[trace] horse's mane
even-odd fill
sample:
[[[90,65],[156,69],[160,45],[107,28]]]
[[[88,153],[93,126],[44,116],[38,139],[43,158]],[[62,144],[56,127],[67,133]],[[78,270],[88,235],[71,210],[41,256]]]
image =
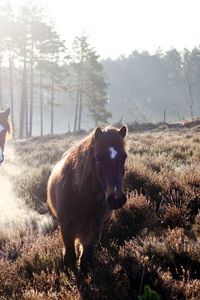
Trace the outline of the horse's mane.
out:
[[[93,152],[95,139],[94,132],[93,132],[83,140],[80,144],[75,146],[66,153],[63,158],[65,161],[64,165],[64,169],[68,169],[68,167],[70,167],[72,172],[71,182],[72,186],[79,190],[84,190],[87,184],[92,184],[95,178],[94,173],[93,161],[94,156]],[[93,179],[92,182],[88,182],[92,175]]]

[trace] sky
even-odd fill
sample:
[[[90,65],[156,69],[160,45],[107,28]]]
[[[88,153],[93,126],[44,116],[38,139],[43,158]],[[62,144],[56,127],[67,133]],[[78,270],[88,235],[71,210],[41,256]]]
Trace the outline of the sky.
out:
[[[159,47],[164,50],[168,50],[174,47],[181,51],[186,47],[190,49],[200,44],[200,19],[199,15],[200,9],[200,0],[34,0],[41,6],[45,8],[45,12],[54,19],[56,28],[62,38],[66,40],[70,44],[76,36],[85,33],[89,36],[90,43],[102,58],[110,57],[114,59],[122,55],[128,56],[133,50],[155,52]],[[10,0],[16,6],[22,4],[25,0]]]

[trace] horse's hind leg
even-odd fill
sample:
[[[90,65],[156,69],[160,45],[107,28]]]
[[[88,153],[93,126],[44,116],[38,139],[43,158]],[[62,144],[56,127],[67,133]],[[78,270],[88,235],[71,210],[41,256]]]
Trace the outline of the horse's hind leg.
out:
[[[65,227],[61,225],[60,227],[60,231],[64,246],[63,253],[63,259],[64,267],[68,269],[69,268],[74,268],[76,264],[76,256],[74,242],[74,237]]]

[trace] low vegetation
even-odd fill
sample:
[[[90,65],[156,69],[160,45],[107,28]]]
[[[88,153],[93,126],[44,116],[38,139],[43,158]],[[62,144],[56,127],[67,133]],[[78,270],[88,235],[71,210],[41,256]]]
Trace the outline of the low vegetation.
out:
[[[125,186],[128,196],[128,202],[124,208],[115,212],[111,223],[107,225],[103,233],[101,243],[96,247],[95,260],[95,266],[86,277],[75,272],[63,273],[61,260],[62,250],[56,227],[45,224],[42,229],[38,230],[37,226],[29,227],[14,238],[2,236],[0,240],[0,299],[24,299],[28,300],[63,299],[106,299],[124,299],[128,300],[141,299],[194,299],[199,299],[200,291],[200,146],[198,130],[183,128],[178,130],[166,129],[161,131],[157,129],[151,132],[129,134],[129,155],[126,167]],[[65,135],[54,137],[46,137],[14,142],[14,146],[16,159],[15,164],[22,170],[20,174],[13,172],[6,171],[6,162],[3,171],[12,183],[17,197],[22,200],[27,208],[45,218],[49,212],[46,206],[46,184],[52,166],[70,146],[80,140],[80,136]],[[11,163],[8,156],[7,167]]]

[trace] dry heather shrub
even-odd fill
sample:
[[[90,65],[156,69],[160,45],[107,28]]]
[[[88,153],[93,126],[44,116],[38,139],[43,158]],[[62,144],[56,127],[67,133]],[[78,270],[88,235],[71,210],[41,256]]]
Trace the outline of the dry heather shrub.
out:
[[[146,165],[149,170],[153,172],[158,173],[162,172],[164,170],[172,170],[172,167],[170,161],[169,161],[167,156],[165,154],[163,155],[153,156],[149,157],[149,155],[146,155],[140,158],[144,165]]]
[[[46,198],[47,184],[51,169],[50,165],[44,165],[39,168],[35,168],[27,169],[27,171],[14,179],[13,178],[15,192],[17,196],[21,199],[25,200],[26,205],[31,208],[42,213],[46,213],[47,211]]]
[[[168,294],[168,299],[166,296],[166,300],[169,299],[175,299],[173,300],[182,299],[199,300],[200,290],[200,281],[196,279],[190,279],[186,271],[184,269],[183,271],[183,275],[182,280],[176,280],[171,276],[170,272],[162,272],[160,269],[159,274],[160,278],[168,289],[169,293]]]
[[[200,180],[199,171],[196,166],[184,167],[177,167],[175,168],[163,163],[167,158],[166,156],[162,156],[155,160],[155,157],[145,156],[141,157],[137,156],[130,156],[127,166],[127,170],[125,178],[125,185],[128,190],[136,190],[139,194],[141,193],[146,196],[150,203],[155,205],[158,211],[165,212],[162,216],[165,220],[165,225],[169,224],[171,226],[188,226],[188,215],[191,218],[195,217],[200,207],[199,196],[200,198]],[[170,219],[170,209],[172,213]]]
[[[18,264],[18,268],[26,272],[28,277],[32,277],[33,273],[37,273],[43,271],[47,271],[58,270],[62,265],[62,246],[60,241],[56,233],[51,236],[47,235],[38,235],[25,238],[24,243],[21,250],[21,256],[17,259],[16,263]]]
[[[80,300],[80,296],[78,292],[70,292],[64,288],[61,289],[63,290],[59,292],[55,292],[49,291],[47,293],[35,291],[34,289],[28,289],[24,291],[22,300],[61,300]]]
[[[196,215],[194,224],[193,224],[192,228],[195,235],[195,237],[200,239],[200,210],[199,213]]]
[[[156,132],[149,134],[134,134],[129,136],[130,142],[130,149],[125,182],[128,194],[128,202],[124,208],[115,212],[112,222],[105,228],[102,238],[106,248],[97,246],[95,253],[95,265],[86,278],[72,274],[68,276],[62,272],[61,261],[61,256],[62,247],[56,233],[51,236],[28,232],[23,238],[13,241],[1,240],[0,245],[0,299],[85,299],[89,300],[98,299],[132,300],[137,299],[145,284],[149,285],[161,295],[162,300],[177,299],[199,299],[200,289],[200,255],[199,226],[200,173],[199,169],[200,153],[199,134],[186,130],[178,132]],[[16,146],[18,155],[23,159],[23,168],[27,173],[16,179],[16,189],[20,194],[22,198],[26,198],[28,205],[41,212],[45,211],[43,204],[46,198],[46,184],[51,165],[61,157],[63,152],[72,144],[76,142],[75,138],[67,136],[53,138],[47,137],[20,142]],[[189,238],[186,233],[192,237],[192,229],[195,235],[194,239]]]
[[[129,161],[127,171],[126,169],[125,182],[125,186],[128,190],[132,191],[136,190],[138,194],[142,194],[141,193],[149,198],[151,202],[155,202],[159,206],[161,200],[160,196],[161,188],[158,175],[154,172],[153,171],[148,169],[137,157],[132,157]]]
[[[21,294],[21,290],[27,285],[27,282],[26,277],[21,274],[20,275],[16,266],[13,266],[13,262],[11,261],[7,261],[0,259],[0,279],[1,277],[0,284],[0,299],[3,299],[3,297],[7,297],[4,299],[10,299],[14,292],[15,293]]]
[[[21,159],[22,164],[26,164],[32,167],[39,167],[45,164],[53,164],[59,160],[63,154],[69,147],[76,142],[75,137],[68,135],[60,135],[52,137],[47,136],[39,138],[34,138],[26,140],[27,141],[17,142],[15,146],[17,154]]]
[[[105,246],[105,244],[109,244],[114,242],[115,248],[118,245],[122,245],[127,240],[135,236],[140,233],[143,229],[148,228],[149,231],[156,227],[157,223],[157,217],[154,210],[150,208],[147,200],[145,196],[140,195],[133,193],[128,193],[128,199],[127,203],[125,207],[115,212],[112,220],[105,229],[102,236],[102,242]]]
[[[136,190],[137,193],[145,195],[151,204],[155,204],[157,210],[159,209],[161,202],[166,204],[167,203],[174,203],[177,207],[181,205],[184,193],[184,187],[182,183],[177,176],[175,176],[174,172],[167,170],[168,171],[163,170],[159,173],[153,171],[148,169],[141,160],[133,158],[130,162],[129,167],[127,170],[125,178],[125,185],[128,190]]]
[[[186,207],[177,207],[176,205],[172,204],[168,204],[164,207],[163,207],[161,212],[159,218],[162,223],[163,226],[172,228],[179,227],[185,227],[189,225],[188,211]]]
[[[102,248],[96,252],[95,267],[91,271],[86,280],[80,276],[78,286],[79,284],[79,290],[83,292],[81,294],[84,296],[80,299],[86,299],[91,300],[95,299],[104,300],[110,299],[123,300],[123,299],[132,300],[129,287],[129,281],[127,275],[122,267],[117,254],[113,255],[107,248]]]
[[[187,167],[182,174],[182,180],[183,180],[185,185],[187,185],[191,188],[198,194],[200,193],[199,188],[200,190],[200,173],[199,166],[194,166],[190,167]]]
[[[75,281],[73,278],[68,278],[65,273],[57,272],[54,271],[50,272],[46,272],[42,271],[42,272],[38,274],[36,273],[33,274],[32,283],[33,287],[35,287],[34,289],[32,288],[31,290],[27,289],[23,292],[23,295],[24,299],[71,299],[75,300],[76,299],[81,299],[78,297],[79,293],[76,286]]]
[[[191,294],[198,299],[197,296],[199,291],[200,265],[200,246],[199,242],[191,241],[184,233],[183,229],[176,229],[172,230],[169,230],[164,234],[160,236],[147,236],[142,239],[139,237],[128,242],[127,242],[125,246],[121,248],[120,253],[124,268],[129,275],[130,285],[134,285],[138,280],[138,278],[143,278],[143,285],[150,283],[150,285],[162,295],[162,299],[185,299],[185,296]],[[190,288],[194,282],[193,290]]]
[[[68,287],[66,275],[60,271],[62,264],[62,254],[61,256],[62,246],[56,234],[51,236],[35,235],[26,236],[23,240],[18,240],[18,246],[16,242],[9,242],[2,248],[2,252],[7,255],[0,259],[0,274],[1,278],[0,285],[0,299],[18,299],[24,299],[23,296],[24,292],[27,297],[32,295],[27,294],[29,290],[34,289],[36,295],[39,294],[38,299],[40,299],[40,294],[44,293],[44,296],[56,292],[58,288],[60,293],[60,286],[64,286],[67,288],[65,294],[69,293],[69,298],[74,289]],[[16,253],[15,257],[8,255],[13,252],[13,247]]]

